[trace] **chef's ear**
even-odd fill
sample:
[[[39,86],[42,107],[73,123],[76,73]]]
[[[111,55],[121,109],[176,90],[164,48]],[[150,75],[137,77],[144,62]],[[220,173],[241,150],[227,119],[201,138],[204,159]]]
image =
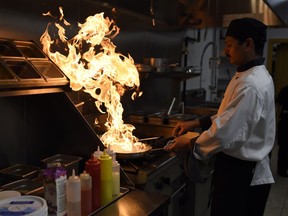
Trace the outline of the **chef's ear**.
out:
[[[247,38],[245,41],[246,47],[249,47],[254,46],[254,40],[251,38]]]

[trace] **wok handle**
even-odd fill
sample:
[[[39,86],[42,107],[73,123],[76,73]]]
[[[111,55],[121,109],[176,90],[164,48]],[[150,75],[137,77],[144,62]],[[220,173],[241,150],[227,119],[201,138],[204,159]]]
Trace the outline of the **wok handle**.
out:
[[[164,147],[160,147],[162,148],[157,148],[151,149],[150,148],[149,153],[154,152],[160,151],[164,151]]]
[[[161,137],[151,137],[147,138],[140,139],[137,141],[144,142],[142,141],[156,140],[160,138]]]

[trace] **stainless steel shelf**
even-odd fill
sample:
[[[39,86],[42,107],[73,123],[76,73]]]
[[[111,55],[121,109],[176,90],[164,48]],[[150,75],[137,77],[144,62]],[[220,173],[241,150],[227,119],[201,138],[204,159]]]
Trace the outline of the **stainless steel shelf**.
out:
[[[200,76],[200,73],[194,73],[176,72],[140,72],[139,75],[140,75],[140,79],[149,78],[160,78],[162,77],[167,78],[176,79],[180,81],[185,80],[196,77]]]

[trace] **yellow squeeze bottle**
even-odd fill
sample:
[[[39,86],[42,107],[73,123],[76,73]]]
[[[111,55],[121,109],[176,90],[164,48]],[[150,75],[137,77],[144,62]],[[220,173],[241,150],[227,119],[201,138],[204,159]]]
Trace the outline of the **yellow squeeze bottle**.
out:
[[[113,189],[112,170],[112,157],[107,154],[105,150],[104,151],[102,156],[101,154],[99,158],[100,162],[100,200],[101,206],[102,206],[112,201],[113,199]]]

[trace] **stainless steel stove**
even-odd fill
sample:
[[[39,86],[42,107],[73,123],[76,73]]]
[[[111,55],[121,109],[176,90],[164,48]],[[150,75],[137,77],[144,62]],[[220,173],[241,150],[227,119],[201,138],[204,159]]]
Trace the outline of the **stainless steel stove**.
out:
[[[170,197],[170,203],[168,207],[168,216],[177,215],[183,215],[182,212],[181,205],[183,205],[183,197],[187,191],[186,188],[186,177],[183,166],[183,161],[181,156],[176,154],[172,152],[168,152],[164,151],[158,151],[154,153],[149,154],[144,157],[139,159],[129,160],[119,160],[121,167],[125,173],[138,190],[140,189],[145,191],[159,193]],[[152,148],[156,148],[163,147],[168,142],[165,138],[152,144]]]

